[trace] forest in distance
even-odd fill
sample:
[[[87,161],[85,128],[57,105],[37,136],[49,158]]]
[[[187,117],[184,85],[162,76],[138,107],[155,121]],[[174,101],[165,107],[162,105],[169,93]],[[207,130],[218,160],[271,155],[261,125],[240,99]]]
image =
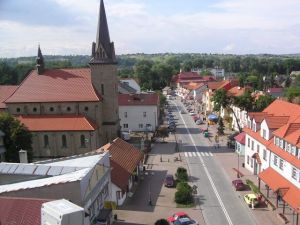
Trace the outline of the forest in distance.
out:
[[[251,82],[257,90],[262,88],[263,79],[267,78],[271,83],[274,79],[276,75],[284,75],[288,77],[291,71],[300,71],[300,55],[270,55],[266,54],[256,55],[234,55],[212,54],[178,54],[167,53],[163,54],[135,54],[121,55],[117,56],[118,64],[118,75],[123,78],[130,77],[138,79],[143,90],[160,90],[169,84],[172,76],[179,73],[180,69],[184,71],[189,71],[193,68],[198,68],[202,69],[201,75],[209,75],[210,73],[206,68],[224,68],[226,76],[235,77],[239,78],[242,84],[246,82]],[[19,84],[25,77],[29,71],[35,68],[35,57],[21,57],[17,58],[4,58],[0,59],[0,84],[11,85]],[[66,68],[87,67],[90,59],[89,55],[74,55],[66,56],[44,55],[46,68]],[[296,86],[300,85],[300,81]],[[289,81],[286,85],[289,86]]]

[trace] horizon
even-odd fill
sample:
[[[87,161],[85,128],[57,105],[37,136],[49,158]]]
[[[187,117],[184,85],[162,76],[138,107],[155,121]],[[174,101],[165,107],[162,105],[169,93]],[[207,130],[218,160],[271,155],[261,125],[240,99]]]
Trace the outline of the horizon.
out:
[[[162,2],[155,0],[149,2],[145,0],[106,0],[105,4],[111,40],[115,45],[117,55],[140,54],[221,54],[244,55],[292,55],[300,53],[300,9],[300,2],[296,0],[283,1],[279,0],[246,0],[242,2],[238,0],[205,0],[201,1],[193,0],[186,2],[178,0],[166,0]],[[91,55],[91,43],[95,41],[99,7],[99,0],[44,0],[42,5],[37,3],[33,0],[25,0],[21,2],[16,0],[0,2],[0,12],[1,47],[0,58],[10,58],[35,56],[40,43],[43,55]]]

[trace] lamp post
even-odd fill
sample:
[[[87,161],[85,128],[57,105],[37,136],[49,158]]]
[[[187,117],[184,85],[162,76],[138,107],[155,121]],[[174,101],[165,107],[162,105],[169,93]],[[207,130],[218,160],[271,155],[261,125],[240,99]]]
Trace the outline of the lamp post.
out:
[[[149,183],[148,190],[149,190],[148,197],[148,205],[151,206],[152,206],[152,200],[151,185],[151,178],[154,174],[154,172],[150,172],[149,174],[148,185]],[[149,173],[145,174],[148,175],[148,174]]]
[[[239,150],[237,150],[237,157],[238,163],[237,174],[237,178],[240,178],[239,165]]]

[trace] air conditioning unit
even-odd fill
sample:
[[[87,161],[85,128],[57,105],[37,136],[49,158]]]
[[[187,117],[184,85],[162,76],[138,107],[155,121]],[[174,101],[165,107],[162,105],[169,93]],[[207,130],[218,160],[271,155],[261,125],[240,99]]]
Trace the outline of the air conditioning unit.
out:
[[[49,202],[43,204],[41,210],[41,225],[83,225],[84,223],[84,209],[64,199],[60,199],[62,200],[57,200]]]

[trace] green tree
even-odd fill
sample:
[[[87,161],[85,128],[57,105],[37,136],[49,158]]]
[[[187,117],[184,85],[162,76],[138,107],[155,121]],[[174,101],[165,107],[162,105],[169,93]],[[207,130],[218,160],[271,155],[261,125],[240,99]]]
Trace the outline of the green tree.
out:
[[[254,107],[253,110],[257,112],[261,112],[262,111],[268,106],[276,99],[274,98],[270,95],[262,95],[264,96],[260,96],[254,103]]]
[[[179,204],[185,204],[187,205],[193,203],[192,188],[192,187],[185,182],[180,182],[177,186],[177,192],[175,194],[175,202]]]
[[[250,91],[245,91],[245,93],[243,95],[236,97],[233,98],[233,103],[236,107],[237,106],[242,109],[247,111],[251,111],[253,109],[254,99],[252,96]]]
[[[177,173],[175,175],[176,179],[181,182],[185,182],[188,181],[188,177],[187,170],[184,168],[183,167],[179,167],[177,170]]]
[[[156,221],[155,224],[156,225],[169,225],[169,222],[165,219],[160,219]]]
[[[295,97],[299,97],[300,95],[300,86],[296,87],[291,87],[286,90],[285,95],[288,99],[291,103]]]
[[[28,156],[28,160],[31,161],[32,157],[32,136],[31,134],[25,126],[19,122],[16,118],[11,115],[7,113],[0,113],[0,128],[4,133],[5,134],[4,139],[4,146],[6,149],[5,157],[7,161],[12,162],[19,162],[19,155],[18,151],[22,149],[27,151]]]
[[[218,89],[220,90],[216,90],[213,96],[212,100],[214,104],[214,111],[216,111],[220,112],[221,110],[221,108],[230,112],[233,114],[238,126],[239,131],[241,132],[242,130],[238,121],[238,119],[235,112],[232,108],[232,107],[234,104],[234,98],[230,97],[229,98],[225,89]]]
[[[220,117],[218,121],[218,129],[217,127],[218,131],[219,136],[220,135],[224,135],[224,126],[223,119]]]

